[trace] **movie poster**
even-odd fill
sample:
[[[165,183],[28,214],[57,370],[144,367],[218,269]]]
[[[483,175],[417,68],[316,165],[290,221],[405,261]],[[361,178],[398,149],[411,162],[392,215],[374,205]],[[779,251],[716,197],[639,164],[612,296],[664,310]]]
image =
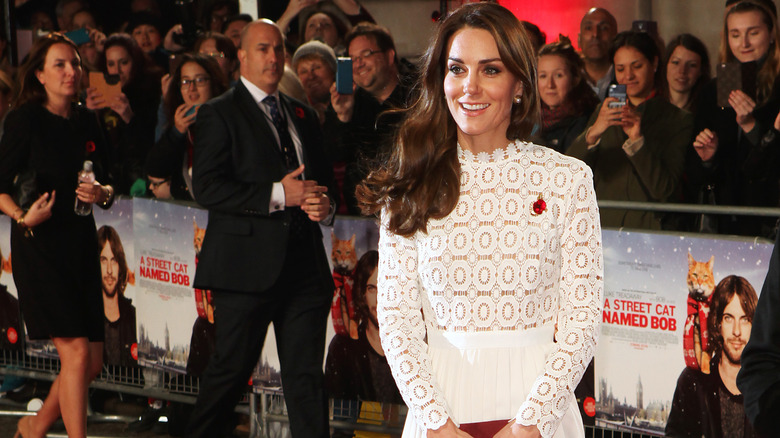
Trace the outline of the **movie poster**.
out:
[[[23,347],[24,333],[16,288],[13,280],[11,262],[12,256],[10,246],[10,232],[12,223],[9,217],[0,215],[0,349],[21,351]]]
[[[104,363],[108,365],[125,366],[138,366],[137,337],[137,312],[134,303],[136,296],[135,242],[133,231],[133,198],[119,197],[108,210],[94,208],[93,213],[97,229],[101,268],[101,284],[106,320],[105,328]]]
[[[192,287],[196,265],[196,253],[200,248],[207,223],[207,212],[199,208],[149,199],[135,198],[133,210],[136,258],[135,272],[137,289],[136,298],[138,333],[138,358],[141,365],[170,372],[186,373],[191,353],[191,342],[206,349],[213,344],[213,330],[192,330],[203,325],[199,313],[206,316],[206,324],[214,325],[208,319],[208,305],[204,305],[203,294],[197,295]],[[210,352],[204,353],[199,350],[195,355],[207,358]],[[203,334],[207,339],[212,332],[211,340],[198,337]]]
[[[684,336],[689,310],[695,308],[697,301],[689,299],[688,277],[691,260],[697,277],[711,276],[711,279],[695,280],[711,293],[713,286],[729,275],[741,276],[751,284],[756,293],[760,292],[768,267],[773,245],[745,239],[732,238],[712,239],[686,236],[603,230],[603,240],[605,272],[604,307],[596,356],[596,426],[604,428],[625,431],[663,434],[670,412],[678,378],[686,366]],[[691,296],[700,295],[694,291]]]
[[[329,259],[331,270],[334,274],[334,281],[337,285],[347,281],[355,267],[360,256],[369,250],[376,250],[378,242],[378,229],[374,220],[341,216],[337,216],[332,227],[321,226],[324,247]],[[273,326],[270,324],[257,369],[253,376],[253,384],[256,392],[281,390],[281,384],[280,365]],[[326,336],[326,349],[335,334],[332,311],[328,321],[328,326]],[[338,289],[334,294],[335,307],[340,308],[340,294],[344,289]],[[337,252],[333,248],[333,241],[337,244]]]

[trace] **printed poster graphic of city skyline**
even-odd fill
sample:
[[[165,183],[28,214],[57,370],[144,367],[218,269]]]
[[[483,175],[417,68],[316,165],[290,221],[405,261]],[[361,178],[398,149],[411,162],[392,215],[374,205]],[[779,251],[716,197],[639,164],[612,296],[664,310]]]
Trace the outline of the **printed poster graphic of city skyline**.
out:
[[[195,294],[192,286],[195,270],[194,223],[201,229],[207,226],[207,212],[199,208],[152,200],[134,198],[134,227],[136,242],[136,279],[138,286],[136,305],[139,330],[139,359],[143,365],[160,367],[169,371],[184,372],[186,366],[192,332],[193,323],[197,317]]]
[[[759,294],[765,277],[773,245],[746,239],[732,238],[712,239],[686,236],[603,230],[605,275],[605,306],[601,325],[599,343],[596,353],[596,385],[597,417],[621,424],[633,416],[639,403],[643,409],[633,421],[633,426],[656,432],[664,428],[678,377],[685,366],[682,342],[684,324],[687,316],[687,296],[688,252],[698,261],[705,262],[714,256],[713,272],[715,284],[728,275],[738,275],[746,278]]]

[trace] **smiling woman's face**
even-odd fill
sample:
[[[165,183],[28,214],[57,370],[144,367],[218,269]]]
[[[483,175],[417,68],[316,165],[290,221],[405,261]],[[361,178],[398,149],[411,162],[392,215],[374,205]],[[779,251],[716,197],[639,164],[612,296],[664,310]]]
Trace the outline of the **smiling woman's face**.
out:
[[[448,46],[447,69],[444,79],[444,91],[449,110],[458,128],[458,139],[465,148],[478,142],[482,145],[493,145],[493,148],[506,146],[507,142],[506,133],[511,120],[511,112],[514,98],[522,94],[522,86],[520,81],[505,65],[501,59],[496,42],[491,34],[486,30],[466,27],[454,33]]]
[[[727,21],[728,36],[729,46],[734,57],[741,62],[747,62],[760,60],[767,54],[771,41],[771,36],[770,29],[763,20],[760,12],[756,11],[747,11],[745,12],[733,13],[728,16]]]

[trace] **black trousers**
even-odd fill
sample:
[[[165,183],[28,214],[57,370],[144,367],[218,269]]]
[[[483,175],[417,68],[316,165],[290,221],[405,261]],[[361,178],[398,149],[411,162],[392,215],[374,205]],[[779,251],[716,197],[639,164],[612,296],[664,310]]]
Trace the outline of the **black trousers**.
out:
[[[316,438],[329,436],[327,400],[323,386],[323,363],[327,318],[330,308],[332,291],[324,290],[316,268],[313,249],[307,245],[290,245],[280,277],[272,288],[261,293],[245,293],[222,290],[212,290],[215,307],[216,347],[202,378],[198,397],[186,435],[191,438],[212,438],[224,435],[232,412],[246,389],[248,381],[261,353],[269,323],[273,322],[281,368],[282,382],[293,438]]]

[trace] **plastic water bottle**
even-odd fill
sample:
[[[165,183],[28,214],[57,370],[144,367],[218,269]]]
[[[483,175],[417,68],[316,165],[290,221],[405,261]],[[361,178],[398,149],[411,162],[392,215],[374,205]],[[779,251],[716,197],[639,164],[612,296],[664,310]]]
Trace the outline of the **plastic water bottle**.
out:
[[[78,183],[87,183],[91,184],[95,182],[95,176],[93,170],[93,165],[92,161],[86,160],[83,165],[83,169],[78,173]],[[74,208],[74,212],[78,215],[83,216],[88,216],[92,211],[92,204],[87,202],[82,201],[76,197]]]

